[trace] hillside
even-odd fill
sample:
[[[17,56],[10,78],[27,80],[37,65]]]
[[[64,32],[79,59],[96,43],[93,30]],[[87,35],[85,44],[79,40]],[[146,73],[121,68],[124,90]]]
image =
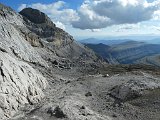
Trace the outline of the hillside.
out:
[[[48,85],[48,78],[40,73],[44,70],[43,74],[48,73],[51,68],[54,72],[54,69],[72,69],[72,66],[75,66],[75,69],[84,64],[88,65],[88,69],[90,66],[90,64],[97,64],[98,58],[92,51],[80,44],[74,41],[73,37],[61,29],[56,27],[54,23],[43,13],[37,10],[31,8],[27,8],[21,11],[20,14],[17,13],[10,8],[0,4],[0,51],[0,60],[1,64],[0,69],[1,72],[0,77],[0,120],[4,119],[9,118],[17,113],[26,103],[31,105],[37,103],[43,99],[45,95],[43,91]]]

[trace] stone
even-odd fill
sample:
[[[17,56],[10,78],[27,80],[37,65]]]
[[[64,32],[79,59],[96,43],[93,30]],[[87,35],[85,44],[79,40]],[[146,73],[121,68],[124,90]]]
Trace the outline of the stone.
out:
[[[90,92],[88,92],[84,95],[87,97],[93,96],[92,95],[92,93]]]
[[[152,90],[160,88],[160,84],[153,82],[155,81],[144,80],[146,81],[142,80],[143,81],[137,80],[131,80],[126,83],[124,83],[118,86],[115,86],[111,89],[110,94],[113,97],[120,100],[121,101],[125,101],[134,99],[143,95],[143,91],[148,90]]]
[[[57,107],[53,108],[55,107],[50,107],[47,112],[48,113],[52,115],[50,116],[55,116],[57,118],[65,118],[66,116],[60,108],[58,105]]]
[[[18,27],[17,26],[27,30],[27,29],[23,23],[24,23],[23,19],[20,15],[15,12],[10,8],[2,5],[0,4],[0,37],[0,118],[1,120],[5,120],[15,115],[19,110],[22,107],[26,104],[33,104],[37,103],[43,99],[44,95],[43,90],[47,87],[48,83],[47,84],[46,78],[43,77],[41,73],[34,69],[29,63],[40,64],[43,66],[47,66],[46,63],[41,57],[38,53],[26,39],[20,31]]]
[[[42,90],[46,88],[47,84],[47,82],[45,78],[39,73],[26,63],[22,61],[20,61],[14,58],[7,53],[0,52],[0,96],[0,110],[4,111],[2,112],[3,116],[6,115],[9,117],[12,116],[18,111],[19,107],[25,105],[25,103],[28,104],[33,104],[37,103],[44,98],[44,95]],[[8,113],[6,110],[6,109],[9,111]]]

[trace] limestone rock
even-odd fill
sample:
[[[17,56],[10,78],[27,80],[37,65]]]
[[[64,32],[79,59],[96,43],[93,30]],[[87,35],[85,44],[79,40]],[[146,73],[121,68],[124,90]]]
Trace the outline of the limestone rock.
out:
[[[23,18],[18,14],[13,11],[12,9],[0,4],[0,58],[0,118],[1,120],[9,118],[15,114],[20,108],[22,106],[25,104],[33,104],[39,102],[44,96],[43,92],[42,90],[46,88],[47,84],[47,82],[45,78],[38,72],[29,65],[28,62],[33,63],[40,64],[47,67],[46,63],[41,57],[38,53],[25,38],[19,30],[17,26],[19,26],[19,27],[27,30],[27,29],[24,24]]]
[[[6,50],[6,52],[7,52],[25,61],[29,62],[38,63],[44,66],[46,66],[46,64],[45,62],[38,53],[38,52],[34,50],[34,49],[31,45],[21,33],[18,28],[17,26],[19,26],[19,27],[27,30],[28,31],[24,24],[23,23],[23,19],[20,15],[9,9],[9,12],[8,10],[5,6],[4,8],[0,10],[0,11],[5,13],[6,14],[5,17],[2,15],[0,15],[0,34],[0,48],[2,48]]]
[[[44,96],[43,92],[42,91],[47,85],[47,83],[44,77],[39,73],[34,70],[31,66],[24,62],[16,59],[9,55],[8,53],[0,52],[0,112],[0,118],[1,120],[4,119],[8,117],[8,118],[12,116],[18,111],[21,106],[27,103],[28,104],[33,104],[39,102]]]

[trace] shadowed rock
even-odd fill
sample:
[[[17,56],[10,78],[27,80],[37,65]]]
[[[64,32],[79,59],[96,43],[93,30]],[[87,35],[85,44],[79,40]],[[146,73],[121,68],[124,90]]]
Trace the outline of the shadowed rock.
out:
[[[58,118],[65,118],[66,116],[63,112],[59,107],[58,105],[57,107],[53,108],[54,107],[50,107],[47,112],[48,113],[52,115],[50,116],[54,116]]]
[[[53,24],[53,23],[48,16],[44,14],[44,13],[39,11],[39,10],[31,8],[27,8],[23,9],[21,12],[20,10],[20,14],[24,16],[32,22],[38,24],[46,23],[46,24],[51,26],[55,26],[55,24]]]

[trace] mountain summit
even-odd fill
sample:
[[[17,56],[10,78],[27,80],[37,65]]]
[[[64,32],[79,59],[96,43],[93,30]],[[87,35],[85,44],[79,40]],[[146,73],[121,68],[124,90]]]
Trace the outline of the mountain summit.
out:
[[[51,26],[55,26],[55,25],[47,15],[40,11],[36,9],[30,8],[26,8],[21,11],[20,12],[21,16],[22,15],[32,22],[36,24],[40,24],[44,23]]]

